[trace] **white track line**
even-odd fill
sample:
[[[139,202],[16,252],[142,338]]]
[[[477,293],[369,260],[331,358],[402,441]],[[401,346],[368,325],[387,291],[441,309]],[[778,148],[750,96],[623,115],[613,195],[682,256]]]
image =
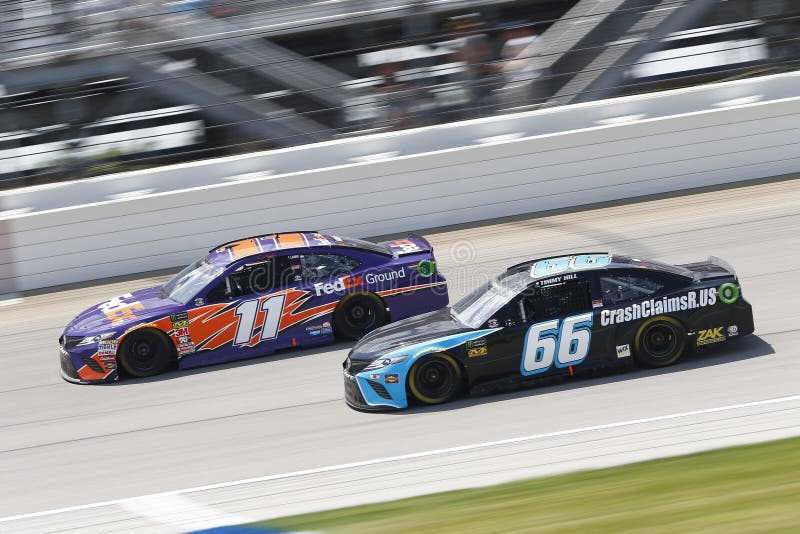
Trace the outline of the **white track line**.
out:
[[[116,505],[129,506],[128,503],[133,500],[166,498],[172,496],[250,484],[318,474],[386,463],[480,449],[542,439],[636,425],[741,409],[796,401],[800,401],[800,394],[783,397],[678,413],[577,428],[519,437],[434,450],[336,465],[278,474],[157,493],[138,497],[113,500],[0,518],[0,523]]]
[[[139,517],[145,517],[174,528],[178,532],[202,530],[252,522],[249,518],[227,514],[207,506],[202,505],[182,495],[175,494],[166,496],[160,495],[129,499],[120,504],[124,508]]]

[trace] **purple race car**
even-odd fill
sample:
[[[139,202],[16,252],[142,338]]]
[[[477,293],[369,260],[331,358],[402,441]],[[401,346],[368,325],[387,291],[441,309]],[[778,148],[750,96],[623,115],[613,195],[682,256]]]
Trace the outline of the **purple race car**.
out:
[[[69,323],[59,341],[62,378],[71,382],[92,383],[116,381],[122,371],[129,376],[144,377],[159,374],[176,363],[180,369],[264,355],[284,348],[321,345],[339,339],[356,339],[383,324],[444,307],[448,302],[446,281],[436,270],[432,247],[423,237],[412,235],[400,240],[378,243],[311,232],[298,232],[252,237],[220,245],[173,277],[167,284],[126,294],[85,310]]]

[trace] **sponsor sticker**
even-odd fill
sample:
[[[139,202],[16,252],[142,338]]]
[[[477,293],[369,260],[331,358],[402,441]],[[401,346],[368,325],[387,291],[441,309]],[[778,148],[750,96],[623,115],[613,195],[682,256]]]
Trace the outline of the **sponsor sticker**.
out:
[[[325,322],[319,325],[312,325],[306,327],[306,331],[309,335],[314,336],[323,335],[332,333],[332,327],[330,326],[330,322]]]
[[[481,347],[467,349],[467,356],[468,358],[485,356],[489,353],[487,347],[483,346]]]
[[[385,382],[394,384],[399,382],[399,375],[397,374],[386,374],[385,377]]]
[[[626,344],[622,345],[616,346],[616,350],[617,356],[619,358],[631,357],[630,345],[629,344]]]
[[[177,347],[177,352],[179,356],[187,355],[195,352],[195,347],[194,343],[190,342],[184,343],[179,343]]]
[[[499,322],[496,318],[492,318],[487,321],[487,326],[490,328],[496,328],[499,326]]]
[[[185,328],[189,326],[189,320],[188,313],[184,311],[176,314],[171,314],[169,317],[172,324],[172,328],[175,329]]]
[[[110,357],[110,359],[113,359],[116,353],[117,349],[117,340],[101,340],[98,344],[98,355],[101,360]]]
[[[104,369],[107,371],[112,371],[116,369],[116,363],[114,362],[105,362],[104,365]]]
[[[727,332],[728,337],[733,337],[738,335],[738,326],[736,325],[732,325],[728,327]]]
[[[717,302],[717,288],[705,288],[698,290],[692,290],[682,295],[649,299],[618,309],[603,309],[600,316],[602,326],[618,324],[667,313],[671,313],[712,306]]]
[[[487,343],[485,338],[479,338],[473,340],[467,341],[466,346],[468,349],[471,348],[476,348],[485,347]]]
[[[404,266],[399,269],[386,272],[376,273],[368,273],[364,275],[364,281],[368,284],[372,284],[379,283],[406,278],[407,274]]]
[[[202,306],[204,305],[204,301],[203,298],[197,297],[199,298],[195,298],[194,303],[195,306],[197,307]]]
[[[313,286],[317,297],[325,294],[331,294],[344,291],[348,289],[355,288],[363,284],[363,280],[364,276],[351,276],[349,275],[338,278],[334,283],[314,283]]]
[[[189,328],[187,327],[183,327],[175,329],[174,334],[179,337],[187,336],[191,335],[189,333]]]
[[[597,299],[592,301],[592,307],[595,308],[603,307],[603,303],[602,299]]]
[[[381,375],[379,374],[370,374],[369,377],[372,380],[379,380],[381,379]]]
[[[715,328],[700,330],[698,333],[697,342],[697,346],[700,346],[722,342],[723,342],[728,338],[722,333],[723,327],[717,327]]]

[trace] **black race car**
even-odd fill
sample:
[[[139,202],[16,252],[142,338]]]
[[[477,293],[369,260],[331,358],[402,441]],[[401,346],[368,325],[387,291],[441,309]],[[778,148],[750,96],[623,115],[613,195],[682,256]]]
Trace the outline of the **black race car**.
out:
[[[515,265],[469,294],[452,307],[406,319],[372,332],[355,345],[343,365],[346,403],[355,408],[365,410],[407,407],[412,399],[425,404],[438,404],[452,399],[465,388],[475,392],[540,382],[545,378],[579,375],[605,368],[660,367],[675,363],[689,349],[703,348],[753,333],[752,306],[743,299],[733,267],[717,257],[681,266],[604,253],[586,253],[574,255],[539,259]]]

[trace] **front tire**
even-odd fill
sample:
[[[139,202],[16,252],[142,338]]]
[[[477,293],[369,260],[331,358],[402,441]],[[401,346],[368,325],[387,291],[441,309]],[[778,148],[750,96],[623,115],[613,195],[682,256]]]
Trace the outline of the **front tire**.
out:
[[[125,372],[132,376],[142,378],[157,375],[165,371],[175,360],[174,349],[165,334],[159,331],[149,328],[134,331],[126,337],[120,347],[117,357],[120,365]]]
[[[686,330],[680,322],[673,318],[665,316],[658,316],[650,319],[640,326],[636,334],[634,342],[634,350],[636,362],[644,367],[657,368],[671,365],[679,360],[686,348]]]
[[[447,354],[442,353],[428,356],[422,358],[414,364],[409,373],[408,386],[413,397],[424,404],[441,404],[454,398],[460,391],[463,385],[461,367],[452,357]]]
[[[344,340],[357,340],[373,330],[387,323],[388,315],[385,305],[379,297],[372,293],[361,293],[350,295],[344,298],[335,309],[333,316],[333,324],[337,338]]]

